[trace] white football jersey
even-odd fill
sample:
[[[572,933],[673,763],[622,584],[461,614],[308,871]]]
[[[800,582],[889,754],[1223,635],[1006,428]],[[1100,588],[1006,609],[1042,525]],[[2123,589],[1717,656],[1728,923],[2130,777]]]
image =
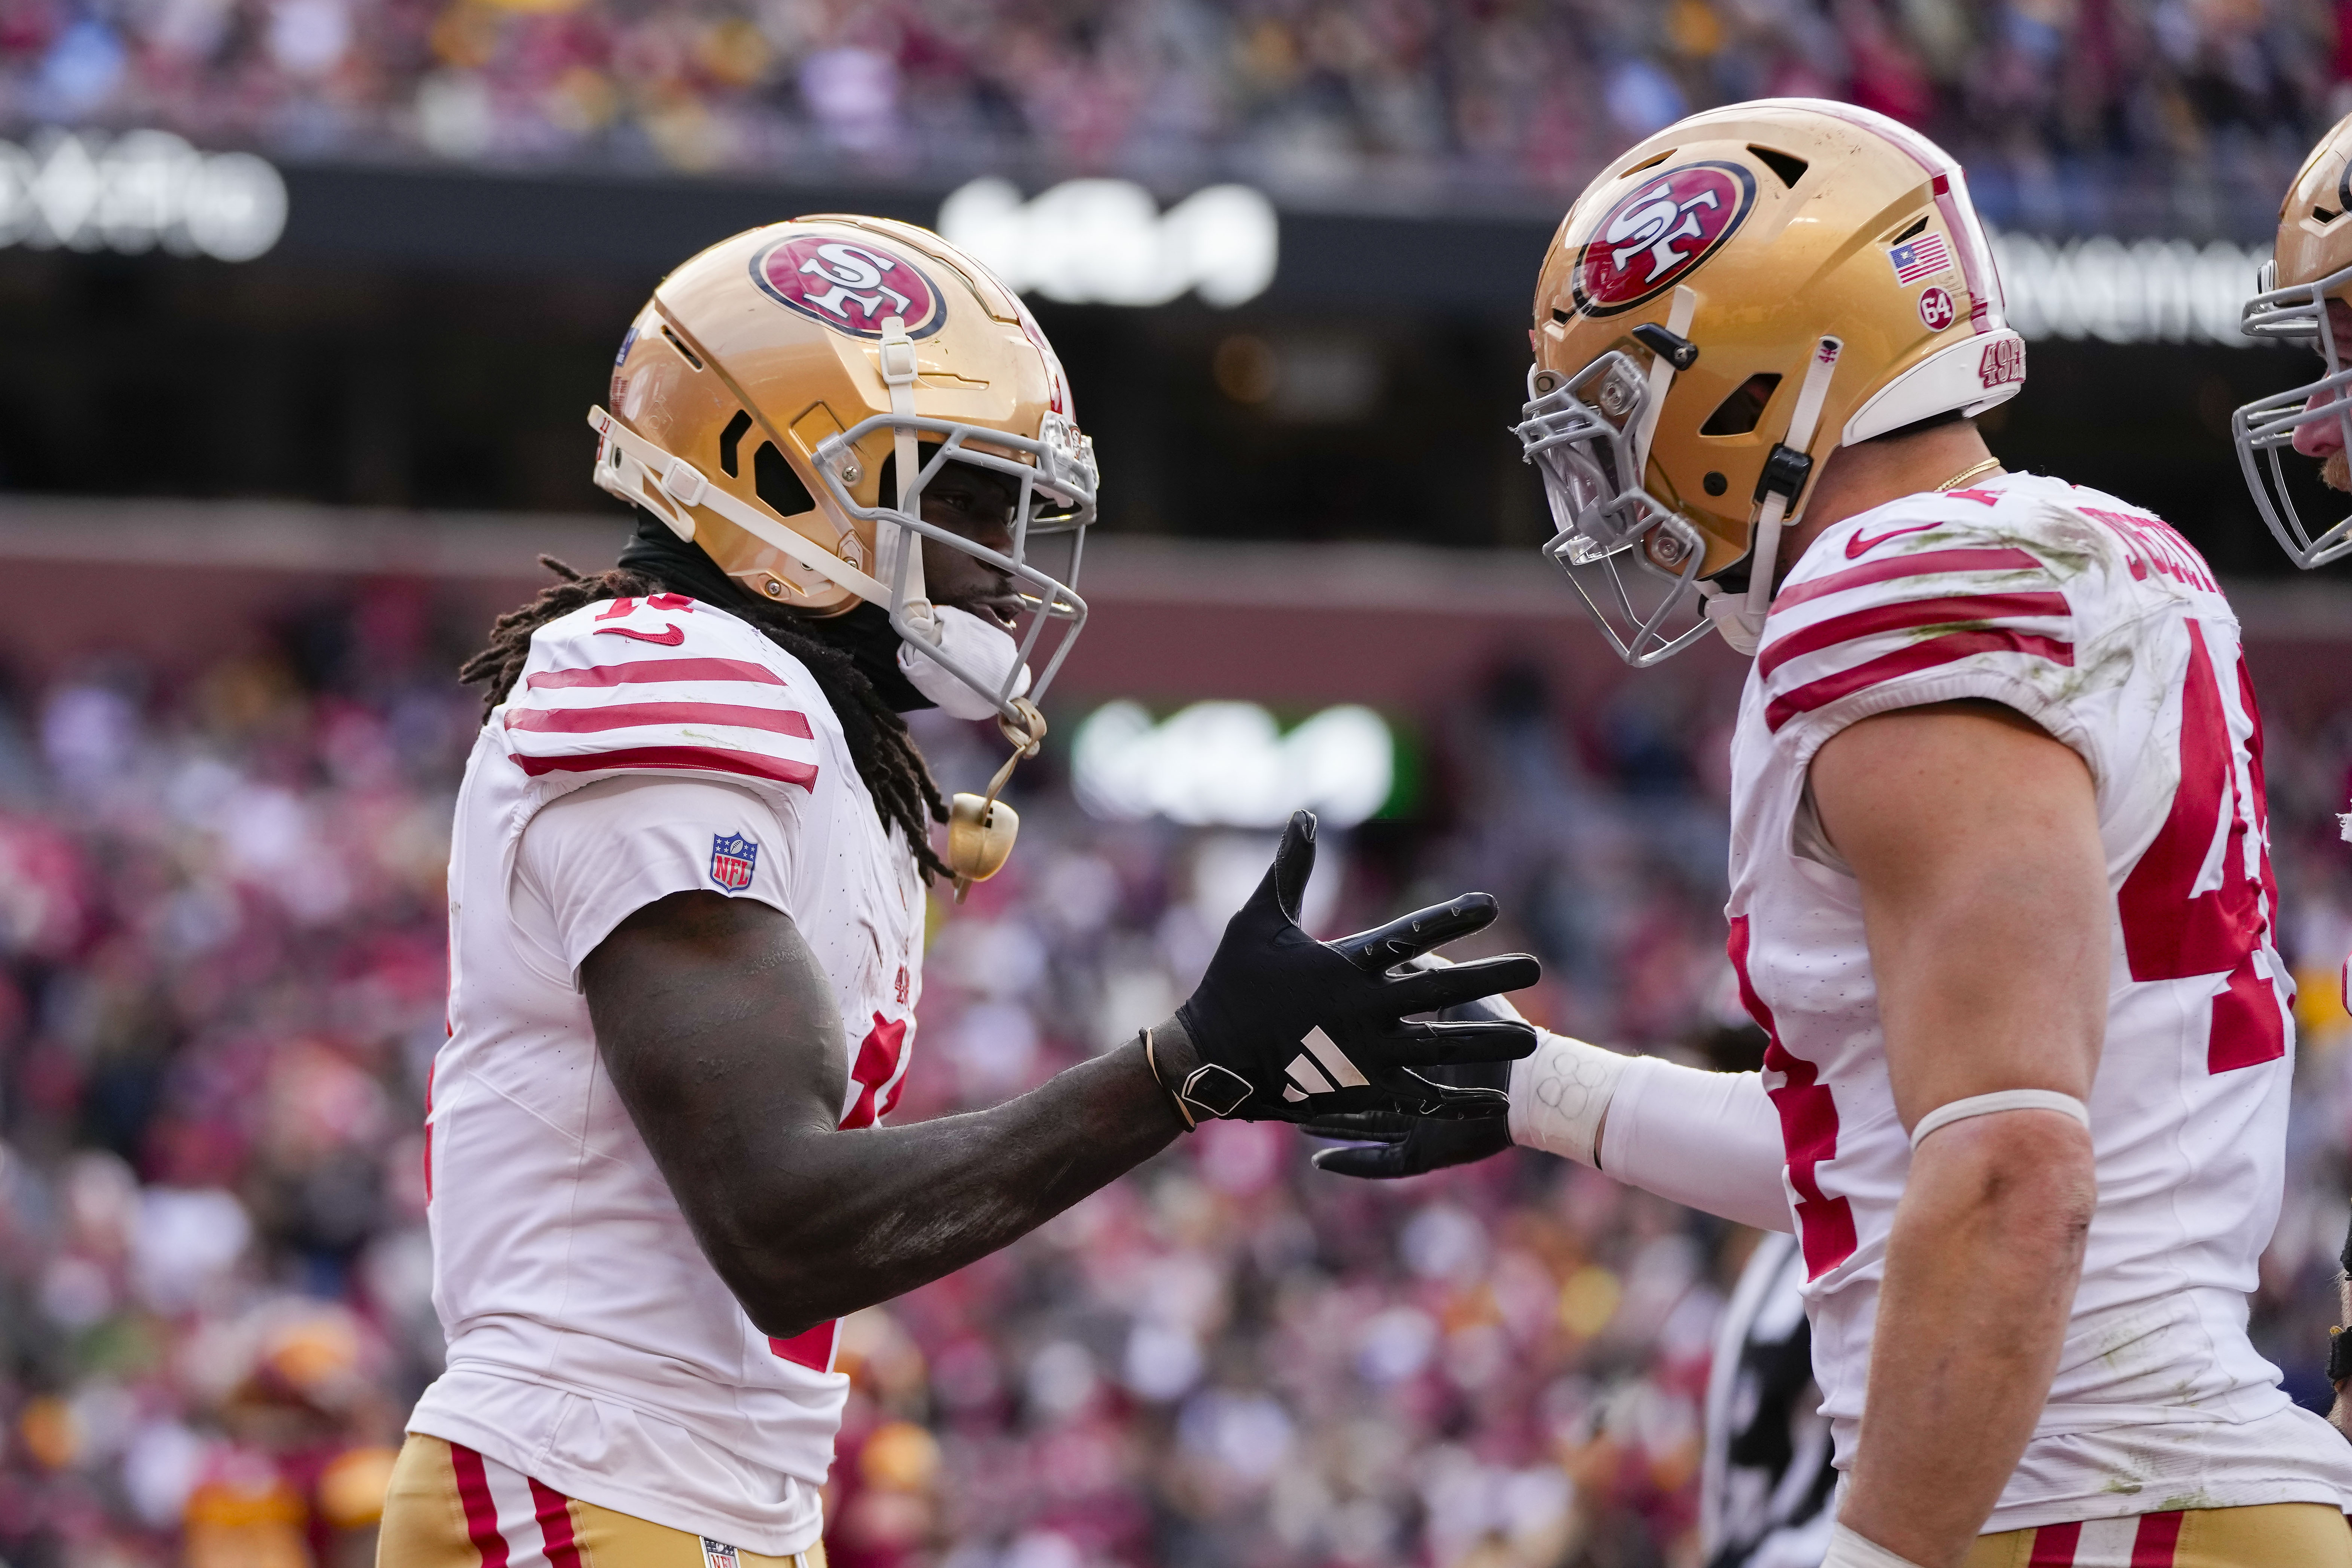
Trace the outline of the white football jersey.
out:
[[[1730,950],[1748,1009],[1770,1037],[1763,1079],[1783,1125],[1784,1177],[1806,1263],[1816,1368],[1843,1468],[1854,1451],[1887,1235],[1912,1158],[1892,1097],[1857,886],[1821,829],[1807,790],[1811,758],[1842,727],[1886,710],[1958,699],[1990,699],[2015,709],[2082,754],[2093,775],[2116,911],[2106,1038],[2089,1105],[2099,1197],[2071,1325],[2043,1415],[1987,1531],[2171,1509],[2305,1500],[2352,1506],[2352,1448],[2316,1416],[2292,1405],[2248,1341],[2246,1300],[2280,1209],[2293,1040],[2292,983],[2274,946],[2260,723],[2233,615],[2198,553],[2162,521],[2123,502],[2044,477],[2011,474],[1963,491],[1910,496],[1836,525],[1813,542],[1775,600],[1746,689],[1734,742]]]
[[[834,988],[843,1019],[844,1129],[870,1125],[892,1106],[908,1065],[919,986],[925,894],[906,844],[879,820],[831,709],[804,668],[750,624],[708,604],[666,595],[592,604],[538,630],[524,675],[478,737],[458,800],[450,868],[450,1033],[435,1063],[425,1126],[436,1305],[448,1340],[447,1370],[423,1395],[410,1427],[470,1447],[570,1496],[759,1552],[785,1555],[813,1545],[847,1379],[831,1371],[833,1325],[776,1342],[756,1329],[708,1262],[603,1068],[576,975],[583,960],[633,910],[676,891],[699,889],[761,900],[791,915]]]

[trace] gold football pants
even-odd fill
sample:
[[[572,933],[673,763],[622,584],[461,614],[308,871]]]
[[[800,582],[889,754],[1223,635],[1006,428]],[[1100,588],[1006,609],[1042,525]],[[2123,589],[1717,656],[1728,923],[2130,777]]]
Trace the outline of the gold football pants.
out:
[[[2336,1508],[2315,1503],[2294,1503],[2224,1509],[2179,1510],[2007,1531],[1979,1537],[1962,1568],[2352,1568],[2352,1530]]]
[[[769,1557],[563,1496],[534,1479],[521,1477],[463,1446],[412,1432],[407,1437],[393,1472],[379,1538],[377,1568],[825,1568],[822,1543],[791,1557]]]

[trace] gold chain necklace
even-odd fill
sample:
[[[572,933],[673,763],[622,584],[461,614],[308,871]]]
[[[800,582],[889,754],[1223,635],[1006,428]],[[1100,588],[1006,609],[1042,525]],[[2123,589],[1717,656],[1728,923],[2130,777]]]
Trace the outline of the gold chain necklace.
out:
[[[1950,491],[1979,477],[2000,468],[2000,464],[1997,457],[1988,458],[1960,472],[1936,487],[1938,493]]]

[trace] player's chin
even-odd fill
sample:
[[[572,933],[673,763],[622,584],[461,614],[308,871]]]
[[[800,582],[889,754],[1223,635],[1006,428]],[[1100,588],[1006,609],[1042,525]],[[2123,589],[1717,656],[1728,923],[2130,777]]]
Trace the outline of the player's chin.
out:
[[[2352,492],[2352,450],[2339,448],[2328,455],[2322,464],[2320,472],[2323,482],[2330,488],[2340,492]]]

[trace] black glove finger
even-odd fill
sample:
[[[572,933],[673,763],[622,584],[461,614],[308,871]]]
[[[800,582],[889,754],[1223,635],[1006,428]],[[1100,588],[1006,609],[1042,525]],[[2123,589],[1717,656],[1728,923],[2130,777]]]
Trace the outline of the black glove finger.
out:
[[[1522,1021],[1442,1023],[1397,1022],[1381,1030],[1369,1046],[1360,1047],[1350,1055],[1376,1058],[1381,1068],[1444,1066],[1454,1063],[1516,1060],[1533,1054],[1539,1041],[1534,1026]]]
[[[1412,1131],[1418,1119],[1393,1111],[1363,1111],[1360,1112],[1328,1112],[1299,1124],[1299,1131],[1308,1136],[1342,1142],[1384,1142],[1401,1140]]]
[[[1315,865],[1317,819],[1311,811],[1295,811],[1286,826],[1270,868],[1250,901],[1253,906],[1269,900],[1283,920],[1296,925],[1303,902],[1303,895]]]
[[[1510,1059],[1486,1061],[1465,1061],[1409,1070],[1409,1077],[1433,1081],[1444,1086],[1483,1088],[1507,1090],[1513,1065]]]
[[[1535,985],[1541,978],[1541,964],[1532,956],[1512,953],[1437,969],[1420,970],[1385,981],[1381,991],[1382,1005],[1397,1015],[1438,1011]]]
[[[1394,1142],[1347,1145],[1323,1149],[1310,1157],[1317,1169],[1339,1175],[1366,1179],[1387,1180],[1422,1173],[1410,1163],[1408,1151],[1402,1139]]]
[[[1378,973],[1409,962],[1447,943],[1484,929],[1496,919],[1500,908],[1491,894],[1474,892],[1417,910],[1373,930],[1336,941],[1332,945],[1360,968]]]
[[[1441,1021],[1524,1021],[1510,1002],[1501,995],[1491,995],[1455,1005],[1436,1011],[1436,1017]]]
[[[1419,1124],[1407,1143],[1428,1159],[1467,1145],[1476,1145],[1479,1152],[1464,1157],[1477,1158],[1510,1143],[1507,1123],[1509,1101],[1506,1089],[1444,1084],[1407,1068],[1385,1076],[1378,1087],[1394,1110],[1416,1120]],[[1459,1163],[1451,1157],[1436,1160],[1440,1163]]]

